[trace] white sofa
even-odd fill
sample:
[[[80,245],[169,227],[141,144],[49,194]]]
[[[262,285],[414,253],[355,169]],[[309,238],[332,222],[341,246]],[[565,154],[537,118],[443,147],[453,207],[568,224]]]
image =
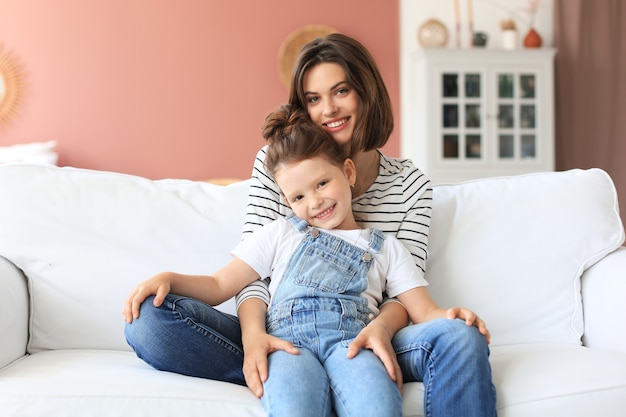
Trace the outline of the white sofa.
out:
[[[208,274],[229,261],[229,250],[239,241],[247,194],[247,182],[221,186],[183,180],[152,181],[128,175],[79,169],[19,164],[0,166],[0,413],[2,417],[57,416],[264,416],[262,404],[244,387],[153,370],[136,357],[124,341],[121,311],[125,295],[136,283],[163,269]],[[488,322],[492,335],[491,357],[500,417],[557,416],[626,416],[626,327],[623,308],[626,295],[626,251],[615,189],[605,172],[593,169],[480,180],[435,188],[428,274],[431,294],[442,306],[463,305],[475,310]],[[405,384],[404,415],[423,416],[422,383]],[[232,301],[222,307],[233,312]]]

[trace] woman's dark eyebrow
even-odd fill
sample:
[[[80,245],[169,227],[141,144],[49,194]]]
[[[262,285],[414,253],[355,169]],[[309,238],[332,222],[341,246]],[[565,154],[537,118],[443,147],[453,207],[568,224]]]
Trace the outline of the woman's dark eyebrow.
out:
[[[331,87],[329,90],[333,90],[340,86],[342,84],[347,84],[347,81],[343,80],[345,81],[341,81],[332,86]],[[305,91],[304,94],[305,95],[318,94],[315,92],[309,91]]]

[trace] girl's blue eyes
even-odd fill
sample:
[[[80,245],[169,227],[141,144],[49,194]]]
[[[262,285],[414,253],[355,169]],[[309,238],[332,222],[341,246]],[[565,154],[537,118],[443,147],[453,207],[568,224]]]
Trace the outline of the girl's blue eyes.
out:
[[[295,203],[299,201],[303,198],[303,195],[300,195],[296,196],[291,199],[291,203]],[[329,180],[325,180],[318,183],[318,188],[321,188],[328,184]]]

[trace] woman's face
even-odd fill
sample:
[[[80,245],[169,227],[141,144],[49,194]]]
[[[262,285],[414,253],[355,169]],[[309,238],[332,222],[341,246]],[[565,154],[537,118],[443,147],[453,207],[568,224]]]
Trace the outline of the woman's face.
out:
[[[357,120],[359,101],[358,93],[347,83],[344,69],[337,63],[320,63],[307,71],[303,78],[303,87],[307,111],[313,122],[320,125],[329,132],[337,143],[345,147],[351,140]]]

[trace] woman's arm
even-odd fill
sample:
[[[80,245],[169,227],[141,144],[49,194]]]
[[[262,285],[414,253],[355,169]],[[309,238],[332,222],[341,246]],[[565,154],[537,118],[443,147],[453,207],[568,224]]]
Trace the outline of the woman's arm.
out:
[[[430,180],[420,171],[414,167],[403,180],[403,197],[406,202],[405,215],[397,231],[396,236],[404,246],[408,249],[412,256],[415,263],[424,275],[426,268],[426,262],[428,255],[428,241],[432,210],[433,189]]]
[[[251,176],[248,197],[247,207],[244,221],[243,238],[245,238],[257,229],[271,222],[280,216],[285,217],[292,212],[283,199],[279,188],[272,178],[265,170],[263,163],[265,156],[267,147],[263,147],[258,152],[255,159]]]
[[[369,227],[378,228],[397,237],[410,253],[421,274],[424,274],[427,255],[428,234],[432,209],[432,187],[428,178],[409,161],[389,158],[381,154],[381,166],[384,174],[380,174],[366,195],[356,201],[355,212],[368,220],[364,223]],[[393,299],[388,299],[380,307],[380,314],[358,336],[349,347],[349,357],[354,357],[361,348],[371,349],[383,362],[391,378],[401,387],[403,378],[390,340],[397,332],[408,324],[408,314],[403,305]]]

